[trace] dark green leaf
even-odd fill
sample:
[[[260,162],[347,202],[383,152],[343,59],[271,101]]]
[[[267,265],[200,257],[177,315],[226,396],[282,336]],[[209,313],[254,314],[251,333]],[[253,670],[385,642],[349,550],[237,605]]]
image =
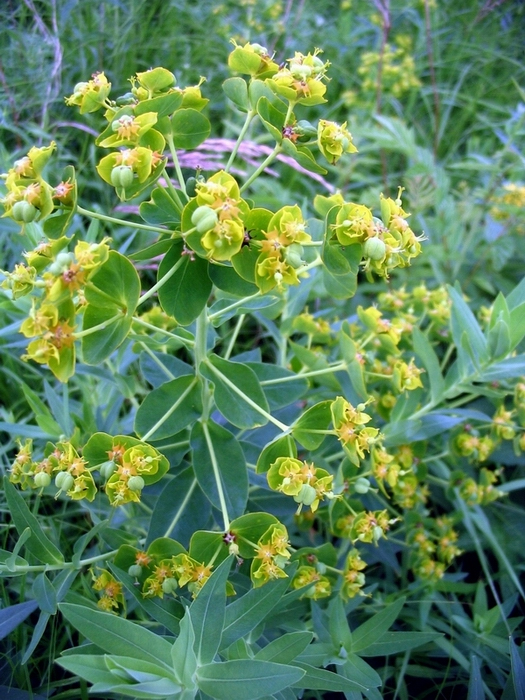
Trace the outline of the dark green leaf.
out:
[[[378,613],[354,630],[352,634],[352,642],[351,651],[355,653],[363,651],[372,644],[380,640],[382,636],[391,626],[399,614],[405,602],[405,598],[400,598],[394,602],[389,604],[385,609]]]
[[[376,643],[374,642],[364,649],[359,652],[360,656],[368,657],[392,655],[406,651],[428,643],[439,637],[440,633],[410,632],[385,632]]]
[[[298,631],[285,634],[271,642],[257,653],[255,658],[265,661],[274,661],[286,664],[292,662],[297,656],[303,652],[313,639],[313,633],[308,631]]]
[[[164,225],[178,225],[180,222],[180,212],[166,188],[162,187],[157,187],[152,191],[150,200],[141,203],[139,209],[141,218],[148,223],[155,226]]]
[[[178,264],[177,270],[170,280],[159,289],[158,293],[159,301],[164,311],[184,327],[191,324],[198,316],[206,304],[212,289],[212,283],[208,275],[208,262],[197,256],[192,260],[190,255],[183,255],[183,244],[177,241],[165,256],[159,266],[158,275],[159,280],[171,271],[174,266]]]
[[[296,422],[293,427],[292,432],[293,437],[307,449],[312,450],[320,446],[326,436],[326,432],[331,422],[331,400],[327,400],[316,404],[308,409]]]
[[[421,332],[416,326],[413,330],[413,340],[414,350],[421,360],[426,371],[429,380],[432,400],[437,403],[444,390],[444,381],[438,358],[433,348],[426,335]]]
[[[186,608],[185,614],[180,623],[180,633],[171,650],[174,671],[177,679],[183,687],[190,689],[195,687],[193,677],[198,665],[194,649],[195,639],[195,635],[192,623],[190,609]]]
[[[203,424],[198,422],[194,425],[191,435],[192,462],[196,477],[203,492],[214,507],[220,508],[220,501],[216,479],[220,480],[229,515],[233,517],[239,516],[244,512],[248,496],[248,484],[246,464],[242,449],[232,433],[212,421]]]
[[[4,490],[10,514],[17,531],[21,536],[26,528],[30,529],[31,534],[25,543],[25,547],[40,561],[46,564],[56,565],[64,563],[64,557],[60,551],[48,538],[44,533],[37,519],[31,512],[26,504],[24,499],[15,487],[10,483],[9,479],[6,475],[4,478]]]
[[[157,440],[171,436],[181,431],[199,418],[202,412],[201,388],[199,380],[190,374],[165,383],[148,393],[136,414],[134,426],[134,430],[139,437],[148,436],[147,440]]]
[[[365,690],[369,688],[357,682],[335,673],[302,663],[294,664],[306,672],[304,677],[298,682],[293,685],[297,688],[302,688],[310,690],[322,690],[340,693],[349,692],[356,690]]]
[[[32,612],[38,608],[38,602],[32,600],[13,605],[0,610],[0,639],[4,638],[28,617]]]
[[[223,85],[223,89],[227,97],[243,112],[248,112],[250,108],[250,104],[248,94],[248,87],[246,81],[239,77],[233,77],[224,81]]]
[[[214,396],[217,408],[228,421],[237,427],[247,429],[264,425],[269,421],[263,414],[269,411],[268,403],[255,373],[246,365],[236,362],[227,361],[215,355],[211,355],[208,361],[201,364],[200,371],[207,378],[212,381],[215,387]],[[262,408],[262,413],[256,407]]]
[[[41,572],[35,579],[33,583],[32,590],[34,596],[37,601],[40,608],[43,612],[53,615],[56,613],[57,607],[57,598],[55,590],[52,584],[44,572]]]

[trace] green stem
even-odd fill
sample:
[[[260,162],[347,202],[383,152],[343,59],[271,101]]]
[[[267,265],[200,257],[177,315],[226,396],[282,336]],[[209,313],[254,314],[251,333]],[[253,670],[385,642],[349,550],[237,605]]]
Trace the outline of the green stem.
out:
[[[54,565],[50,564],[37,565],[15,566],[12,572],[6,565],[0,565],[0,573],[13,573],[20,574],[32,572],[38,572],[57,571],[67,569],[75,570],[83,568],[99,561],[103,561],[114,557],[118,552],[118,550],[113,550],[107,553],[81,560],[76,563],[72,561]]]
[[[184,206],[179,196],[178,192],[174,186],[168,173],[165,167],[163,170],[163,175],[167,185],[167,189],[168,189],[173,200],[181,213]]]
[[[170,133],[166,138],[170,151],[173,160],[173,164],[175,169],[181,190],[186,198],[188,199],[186,188],[186,183],[184,178],[182,172],[178,158],[177,152],[175,147],[172,135]]]
[[[101,323],[89,328],[74,334],[75,339],[77,339],[88,336],[101,330],[105,330],[108,326],[120,319],[122,319],[123,314],[118,314]]]
[[[132,318],[133,322],[152,331],[161,333],[180,342],[184,345],[190,348],[194,346],[194,341],[175,334],[142,320],[140,317],[134,316]]]
[[[245,314],[241,314],[238,319],[229,342],[227,349],[224,355],[224,359],[229,359],[233,350],[236,341],[246,316]]]
[[[137,308],[143,303],[150,298],[161,288],[166,284],[177,271],[184,261],[186,259],[182,256],[173,267],[146,292],[142,296],[137,303]]]
[[[289,432],[291,428],[274,417],[250,398],[221,372],[208,360],[205,361],[207,367],[225,384],[246,403],[261,415],[278,427],[284,433]]]
[[[218,464],[212,440],[209,432],[207,423],[203,421],[202,426],[209,453],[213,471],[218,493],[219,501],[224,523],[224,532],[228,532],[230,527],[230,521],[228,512]]]
[[[299,373],[293,376],[263,380],[260,382],[261,386],[265,386],[283,383],[281,382],[295,381],[299,379],[313,377],[345,370],[347,367],[346,363],[337,363],[337,364],[318,370],[313,370],[309,372]]]
[[[247,113],[245,121],[237,139],[237,141],[231,153],[228,161],[225,167],[225,172],[229,172],[237,154],[239,148],[250,125],[252,120],[256,116],[257,112],[253,110]]]
[[[270,165],[281,151],[283,146],[278,142],[273,150],[261,164],[252,174],[241,187],[240,190],[241,194],[269,165]]]
[[[145,224],[135,223],[102,214],[77,206],[76,212],[81,215],[111,223],[138,229],[167,234],[173,233],[169,229],[157,227]]]
[[[258,291],[250,296],[246,297],[235,302],[217,312],[213,313],[208,316],[208,320],[212,322],[217,318],[232,310],[241,306],[247,302],[258,297],[262,295],[262,291]]]

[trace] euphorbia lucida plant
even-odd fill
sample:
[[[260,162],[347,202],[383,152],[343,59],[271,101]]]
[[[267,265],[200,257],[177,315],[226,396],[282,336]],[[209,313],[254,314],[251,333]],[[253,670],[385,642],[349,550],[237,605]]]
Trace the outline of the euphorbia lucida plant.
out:
[[[524,418],[523,357],[514,355],[525,331],[520,319],[525,299],[523,284],[508,297],[499,296],[481,328],[457,289],[397,288],[378,294],[371,306],[351,306],[361,271],[369,280],[388,279],[420,254],[423,236],[413,231],[401,199],[380,195],[378,213],[340,193],[316,196],[313,202],[285,201],[275,212],[263,206],[257,180],[281,153],[292,157],[303,170],[319,174],[357,151],[346,125],[320,117],[317,127],[306,119],[311,106],[324,106],[330,64],[319,49],[278,62],[262,45],[235,45],[228,64],[235,75],[224,82],[225,96],[245,119],[228,162],[216,172],[184,171],[178,156],[201,145],[212,131],[200,85],[180,89],[172,72],[160,67],[136,74],[129,92],[116,98],[103,72],[76,86],[66,104],[101,117],[97,172],[122,202],[134,202],[142,222],[126,221],[80,206],[74,169],[69,165],[60,184],[46,181],[44,168],[56,147],[32,148],[5,176],[4,215],[20,224],[26,259],[4,274],[4,293],[24,317],[19,330],[28,341],[23,360],[46,367],[75,399],[78,360],[85,367],[109,368],[126,354],[131,386],[140,385],[137,395],[128,392],[113,419],[128,428],[109,433],[102,415],[74,416],[68,434],[32,439],[21,442],[5,484],[7,500],[19,538],[0,564],[4,575],[34,577],[33,592],[42,609],[40,636],[50,615],[43,597],[62,602],[77,576],[83,575],[100,610],[66,601],[59,606],[66,620],[94,645],[88,652],[69,650],[57,663],[94,684],[94,691],[146,698],[194,698],[198,693],[217,698],[294,697],[309,689],[373,695],[381,677],[356,652],[393,654],[431,641],[437,635],[413,632],[409,644],[385,636],[403,603],[377,613],[366,644],[354,645],[343,607],[374,596],[377,587],[367,582],[367,564],[404,557],[416,591],[438,587],[459,554],[458,524],[473,509],[502,496],[500,471],[479,466],[505,440],[522,451]],[[61,551],[27,506],[32,491],[37,503],[77,513],[80,507],[94,528],[81,537],[72,554]],[[81,240],[79,221],[98,220],[116,233],[127,225],[150,237],[146,246],[123,252],[108,238]],[[241,144],[258,129],[268,133],[276,146],[248,176],[239,179],[234,168]],[[142,622],[147,618],[177,640],[124,618],[126,601]],[[486,394],[490,402],[475,409],[461,407]],[[157,272],[155,284],[139,271],[138,263]],[[97,544],[90,557],[81,558],[92,538]],[[482,386],[495,380],[499,384],[487,395]]]

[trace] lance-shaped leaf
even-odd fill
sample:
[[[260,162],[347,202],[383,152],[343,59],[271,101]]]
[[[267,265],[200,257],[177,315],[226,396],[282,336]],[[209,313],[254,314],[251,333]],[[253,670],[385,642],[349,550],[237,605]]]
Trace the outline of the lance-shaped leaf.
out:
[[[217,408],[228,421],[237,427],[247,429],[267,424],[268,418],[263,415],[268,413],[269,407],[265,396],[255,372],[244,364],[225,360],[215,355],[211,355],[209,359],[201,364],[200,369],[201,374],[210,380],[215,386],[214,396]]]
[[[292,666],[263,661],[247,659],[239,659],[222,663],[210,664],[199,668],[197,672],[197,682],[200,689],[218,700],[255,700],[271,695],[295,684],[306,674],[302,669]]]
[[[26,548],[40,561],[46,564],[56,565],[64,563],[64,557],[60,551],[49,539],[44,533],[40,524],[37,519],[31,512],[26,504],[24,499],[15,487],[10,482],[6,475],[4,478],[4,490],[10,514],[19,535],[21,535],[28,527],[31,534],[24,543]]]
[[[89,364],[96,365],[104,361],[126,338],[130,330],[133,316],[140,294],[140,280],[132,263],[124,256],[115,251],[111,251],[106,262],[100,267],[90,280],[85,290],[86,306],[84,314],[83,331],[100,327],[82,338],[82,348],[84,361]]]

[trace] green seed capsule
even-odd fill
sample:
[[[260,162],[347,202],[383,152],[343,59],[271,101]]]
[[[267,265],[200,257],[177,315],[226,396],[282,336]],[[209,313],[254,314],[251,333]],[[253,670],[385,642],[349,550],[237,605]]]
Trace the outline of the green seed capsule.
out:
[[[74,477],[70,473],[66,471],[61,471],[63,472],[59,472],[55,478],[55,485],[59,490],[63,491],[67,491],[71,489],[74,485]]]
[[[364,244],[363,251],[364,255],[372,260],[377,261],[381,261],[385,257],[386,251],[386,246],[383,240],[377,237],[372,237],[367,240]]]
[[[116,470],[116,463],[112,460],[108,460],[110,461],[105,462],[99,466],[99,471],[101,475],[105,480],[109,479]]]
[[[162,583],[162,589],[165,594],[174,594],[178,588],[178,584],[176,578],[166,578]]]
[[[38,212],[37,208],[29,202],[22,200],[24,201],[19,201],[14,204],[11,211],[11,214],[14,220],[21,223],[29,223],[33,221],[36,217]]]
[[[364,494],[368,492],[370,488],[370,484],[369,480],[364,477],[359,477],[354,484],[354,489],[356,493]]]
[[[136,578],[140,576],[142,572],[142,567],[138,564],[132,564],[128,569],[128,575],[134,578]]]
[[[142,491],[145,485],[144,479],[140,476],[131,476],[128,482],[128,488],[132,491]]]
[[[203,234],[212,229],[217,224],[218,220],[217,213],[210,206],[203,205],[198,207],[192,214],[191,221],[199,233]]]
[[[134,176],[132,168],[129,166],[123,165],[113,167],[110,178],[113,186],[117,188],[128,188],[133,184]]]
[[[40,472],[35,475],[34,480],[35,486],[39,488],[48,486],[51,482],[51,478],[49,474],[45,472]]]
[[[301,503],[306,506],[310,506],[317,499],[317,494],[315,488],[308,484],[304,484],[301,488],[300,492],[293,498],[297,503]]]

